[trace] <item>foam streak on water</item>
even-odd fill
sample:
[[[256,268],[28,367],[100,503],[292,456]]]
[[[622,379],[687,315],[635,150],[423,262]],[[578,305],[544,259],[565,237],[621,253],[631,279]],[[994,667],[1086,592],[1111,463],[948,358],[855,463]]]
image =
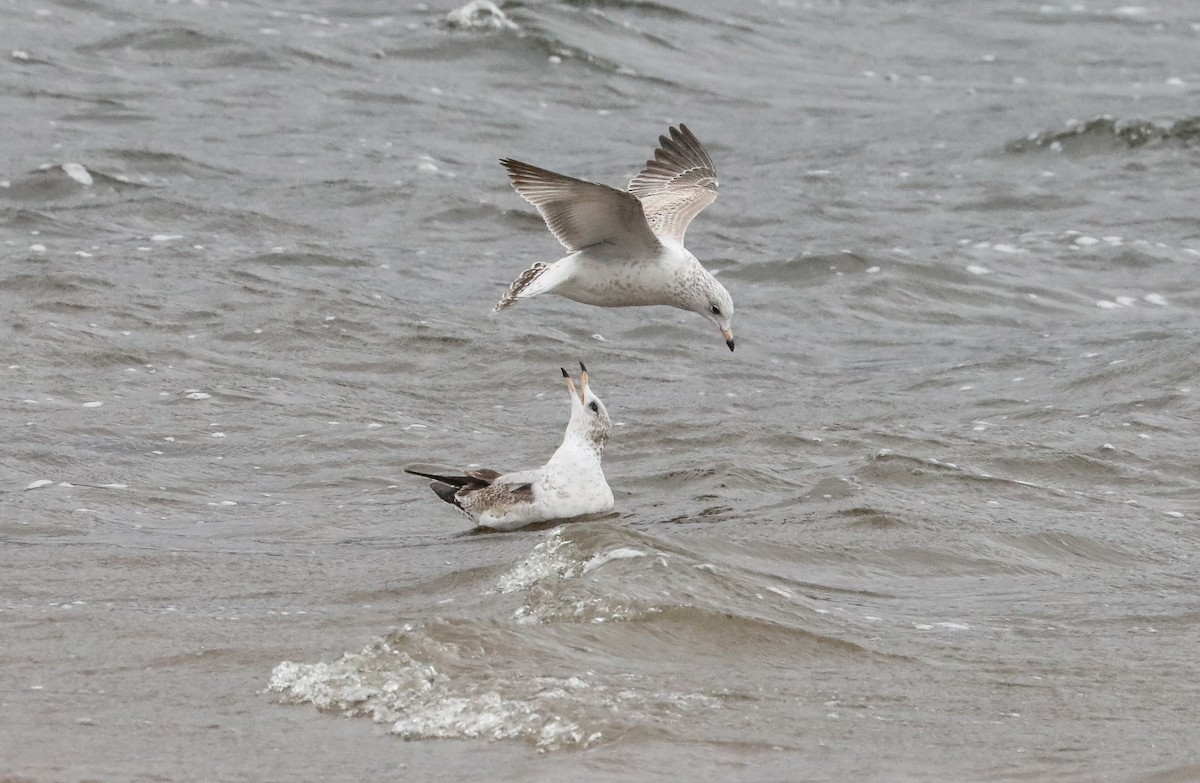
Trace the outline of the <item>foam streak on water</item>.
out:
[[[1188,4],[787,2],[283,3],[0,3],[0,315],[0,414],[6,443],[0,461],[0,778],[207,781],[307,779],[677,780],[681,770],[701,780],[1189,780],[1200,777],[1198,662],[1200,233],[1196,231],[1196,19]],[[734,295],[737,353],[695,316],[666,309],[603,310],[541,297],[490,319],[486,313],[518,273],[562,251],[495,162],[509,156],[613,185],[625,184],[675,122],[686,122],[713,154],[722,194],[688,229],[688,245]],[[535,466],[554,449],[569,411],[558,368],[583,360],[593,372],[617,425],[604,460],[618,513],[558,529],[479,536],[400,465],[415,461],[511,469]]]

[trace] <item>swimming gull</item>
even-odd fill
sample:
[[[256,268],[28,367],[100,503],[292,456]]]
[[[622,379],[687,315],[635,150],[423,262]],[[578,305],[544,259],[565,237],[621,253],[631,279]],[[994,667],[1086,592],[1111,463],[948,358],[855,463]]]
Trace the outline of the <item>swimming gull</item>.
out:
[[[580,386],[577,391],[568,371],[561,369],[571,400],[571,414],[561,445],[544,465],[536,469],[507,473],[486,469],[457,470],[422,464],[406,465],[405,472],[431,479],[430,487],[443,500],[456,506],[479,526],[499,530],[513,530],[533,523],[607,512],[613,508],[614,497],[601,468],[601,458],[611,430],[611,423],[605,406],[590,388],[588,371],[581,362]]]
[[[685,232],[693,218],[716,199],[718,184],[711,158],[694,134],[682,123],[660,138],[654,156],[624,190],[573,178],[508,158],[501,160],[517,192],[537,209],[551,232],[570,253],[554,263],[537,262],[518,277],[491,312],[497,313],[522,299],[550,292],[587,304],[608,307],[666,305],[698,313],[719,328],[731,352],[735,345],[731,325],[734,305],[728,292],[683,245]]]

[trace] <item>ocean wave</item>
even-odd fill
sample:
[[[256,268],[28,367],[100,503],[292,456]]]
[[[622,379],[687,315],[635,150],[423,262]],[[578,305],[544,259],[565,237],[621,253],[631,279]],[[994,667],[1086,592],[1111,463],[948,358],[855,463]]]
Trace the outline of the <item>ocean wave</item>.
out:
[[[745,562],[707,559],[677,541],[602,522],[563,525],[548,532],[529,554],[493,578],[472,604],[453,617],[425,618],[335,661],[306,664],[286,661],[275,667],[268,687],[287,703],[307,703],[325,711],[387,723],[399,736],[522,739],[544,750],[586,747],[630,733],[677,731],[690,724],[685,716],[721,710],[731,691],[677,672],[665,677],[683,648],[718,665],[751,649],[757,665],[783,665],[797,657],[836,660],[851,654],[884,661],[894,657],[871,650],[869,621],[852,619],[830,607],[856,593],[835,589],[821,597],[822,587],[772,572],[773,565],[750,569]],[[538,660],[538,676],[528,675],[528,660]]]
[[[227,36],[208,34],[189,27],[162,27],[154,26],[122,33],[104,38],[100,41],[78,47],[78,51],[95,52],[136,50],[147,51],[189,51],[222,48],[235,42]]]
[[[1109,116],[1101,116],[1083,121],[1071,121],[1066,129],[1046,131],[1011,141],[1005,147],[1005,152],[1016,153],[1044,150],[1074,154],[1095,154],[1171,144],[1177,144],[1190,147],[1200,143],[1200,116],[1192,116],[1166,123],[1135,119],[1121,121]]]
[[[598,2],[533,5],[515,4],[501,8],[491,3],[476,0],[450,12],[441,22],[452,37],[432,44],[397,52],[398,56],[415,59],[474,57],[481,47],[507,55],[508,59],[535,57],[538,62],[560,67],[575,63],[600,73],[613,74],[664,85],[673,84],[671,80],[656,72],[653,52],[680,51],[680,47],[655,32],[655,24],[668,17],[682,21],[689,19],[703,21],[687,12],[650,2]],[[631,37],[645,45],[631,46]],[[589,106],[595,97],[588,96]]]

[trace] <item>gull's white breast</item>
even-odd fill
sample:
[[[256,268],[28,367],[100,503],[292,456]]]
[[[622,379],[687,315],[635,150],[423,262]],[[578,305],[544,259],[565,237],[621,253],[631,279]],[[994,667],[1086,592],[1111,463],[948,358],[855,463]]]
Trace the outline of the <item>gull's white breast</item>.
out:
[[[535,502],[544,503],[547,509],[553,509],[553,516],[570,517],[609,511],[614,505],[613,495],[603,473],[599,453],[591,444],[568,438],[545,465],[541,485],[535,489]]]

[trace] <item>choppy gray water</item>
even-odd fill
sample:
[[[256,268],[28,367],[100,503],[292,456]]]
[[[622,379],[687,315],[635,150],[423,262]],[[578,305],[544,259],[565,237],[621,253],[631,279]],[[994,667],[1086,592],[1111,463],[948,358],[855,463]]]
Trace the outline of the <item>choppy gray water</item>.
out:
[[[503,5],[509,25],[449,26],[451,6],[367,2],[147,3],[10,0],[0,5],[0,309],[2,317],[0,497],[0,775],[39,780],[366,780],[387,777],[510,780],[1096,780],[1182,781],[1200,779],[1200,404],[1200,218],[1200,12],[1194,4],[854,2],[522,2]],[[560,250],[494,162],[503,155],[617,185],[634,174],[668,124],[684,121],[704,140],[718,166],[723,194],[691,227],[688,247],[723,279],[737,303],[735,354],[696,316],[669,310],[605,311],[547,297],[486,317],[514,275]],[[557,370],[582,358],[618,424],[605,461],[618,512],[602,520],[503,535],[478,535],[400,466],[414,459],[513,468],[537,465],[556,445],[569,410]]]

